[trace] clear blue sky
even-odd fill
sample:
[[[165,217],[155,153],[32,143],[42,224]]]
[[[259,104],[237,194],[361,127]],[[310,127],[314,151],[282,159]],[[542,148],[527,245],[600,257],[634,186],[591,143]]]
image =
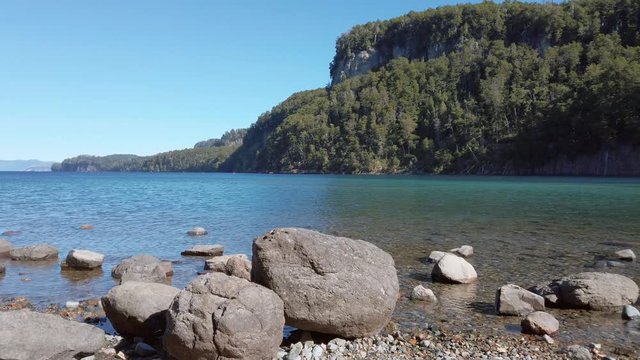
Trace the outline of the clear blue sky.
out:
[[[290,0],[285,1],[245,0],[142,0],[130,1],[66,0],[44,1],[4,0],[0,6],[0,159],[24,159],[59,160],[80,154],[133,153],[143,155],[192,146],[197,141],[219,136],[228,129],[250,126],[258,116],[297,91],[325,86],[329,81],[328,66],[333,57],[336,38],[356,24],[398,16],[413,10],[419,10],[459,1],[390,0],[324,0],[320,1]]]

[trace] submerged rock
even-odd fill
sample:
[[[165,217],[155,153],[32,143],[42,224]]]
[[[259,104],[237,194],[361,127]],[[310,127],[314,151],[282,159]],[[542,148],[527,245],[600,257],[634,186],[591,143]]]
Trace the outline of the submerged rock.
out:
[[[84,270],[89,270],[99,268],[102,266],[104,259],[104,255],[99,253],[87,250],[79,250],[76,249],[69,251],[65,261],[67,267]]]
[[[434,293],[431,289],[426,288],[421,285],[417,285],[419,286],[414,287],[411,294],[410,298],[413,300],[433,302],[437,302],[437,299]]]
[[[47,244],[37,244],[29,246],[17,248],[10,250],[10,255],[12,260],[25,261],[37,261],[57,259],[59,253],[57,248]]]
[[[213,245],[195,245],[188,249],[181,252],[181,255],[186,256],[206,256],[210,257],[219,256],[223,255],[224,250],[224,246],[219,244]]]
[[[436,264],[433,269],[431,275],[433,280],[441,282],[462,284],[471,283],[477,279],[477,274],[473,266],[464,259],[452,254],[445,254]]]
[[[498,314],[503,315],[523,316],[535,311],[545,311],[545,301],[542,296],[535,294],[516,285],[512,284],[508,284],[499,288],[496,293],[496,310]]]
[[[208,231],[202,227],[195,227],[193,228],[187,232],[187,235],[192,236],[203,236],[208,234]]]
[[[538,335],[550,335],[556,333],[559,329],[559,323],[557,319],[552,315],[548,313],[541,311],[537,311],[532,313],[531,313],[524,318],[521,323],[523,333],[533,334]]]
[[[616,307],[633,304],[637,301],[639,294],[639,289],[637,284],[631,279],[621,275],[616,274],[592,272],[586,272],[573,275],[559,279],[554,280],[549,283],[536,286],[529,290],[544,297],[546,301],[546,306],[582,309],[599,310],[605,310]]]
[[[92,354],[102,347],[105,341],[105,335],[104,331],[94,326],[74,321],[67,320],[57,315],[39,313],[26,310],[0,312],[0,358],[5,359],[25,360],[42,359],[74,358],[78,355]]]
[[[165,321],[166,313],[171,303],[180,290],[170,286],[161,284],[130,281],[113,288],[101,300],[105,312],[116,331],[123,336],[130,337],[156,337],[162,335],[165,329]]]
[[[254,240],[253,247],[252,280],[274,290],[284,301],[286,324],[305,330],[336,335],[347,338],[360,337],[378,333],[388,322],[395,307],[399,292],[398,280],[394,262],[391,256],[374,245],[364,241],[333,236],[305,229],[291,228],[274,229],[265,235]]]
[[[246,280],[219,273],[211,273],[196,278],[174,298],[167,315],[167,326],[163,339],[164,349],[177,360],[196,359],[270,359],[275,357],[282,339],[284,324],[284,312],[282,300],[271,290]]]

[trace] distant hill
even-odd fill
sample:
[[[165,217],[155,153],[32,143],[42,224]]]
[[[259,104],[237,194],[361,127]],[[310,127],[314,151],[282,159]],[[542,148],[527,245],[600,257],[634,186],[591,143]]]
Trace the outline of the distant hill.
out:
[[[50,171],[52,166],[53,162],[49,161],[33,160],[0,160],[0,171]]]

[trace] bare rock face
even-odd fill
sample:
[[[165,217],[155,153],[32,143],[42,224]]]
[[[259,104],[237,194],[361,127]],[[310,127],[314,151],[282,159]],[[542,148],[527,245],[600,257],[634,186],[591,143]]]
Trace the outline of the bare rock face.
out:
[[[50,245],[46,244],[38,244],[19,248],[10,249],[10,255],[12,260],[25,261],[35,261],[50,260],[57,259],[59,253],[58,249]]]
[[[162,261],[155,257],[150,255],[137,255],[132,257],[122,260],[116,267],[112,269],[112,277],[118,279],[122,278],[124,272],[133,267],[145,265],[159,264],[164,271],[166,277],[173,275],[173,270],[170,262]],[[149,268],[153,271],[153,266]]]
[[[129,281],[113,288],[101,300],[105,313],[118,333],[126,337],[142,337],[147,338],[161,336],[165,329],[165,323],[166,313],[171,303],[180,290],[167,285],[152,283]]]
[[[536,286],[529,290],[545,298],[547,306],[554,307],[597,310],[607,310],[633,304],[637,301],[640,291],[637,284],[631,279],[621,275],[616,274],[593,272],[585,272],[554,280],[549,283]]]
[[[104,255],[99,253],[87,250],[78,250],[74,249],[69,252],[67,256],[65,261],[66,265],[71,268],[85,270],[89,270],[99,268],[102,266],[104,259]]]
[[[58,358],[58,356],[65,356],[62,358],[81,358],[77,355],[93,354],[104,345],[105,339],[104,331],[94,326],[74,321],[67,320],[57,315],[39,313],[28,310],[0,312],[0,358],[21,360],[44,359]]]
[[[206,260],[204,268],[206,270],[217,272],[221,272],[231,276],[234,276],[250,280],[251,264],[245,254],[235,254],[233,255],[227,255],[217,256]]]
[[[496,293],[496,310],[498,314],[503,315],[523,316],[535,311],[545,311],[545,301],[542,296],[535,294],[516,285],[512,284],[508,284],[499,288]]]
[[[452,254],[445,254],[436,264],[433,268],[431,276],[434,281],[449,283],[464,284],[474,282],[477,278],[477,274],[473,266],[464,259]]]
[[[253,242],[252,280],[273,290],[284,300],[286,323],[300,329],[353,338],[376,334],[387,324],[397,301],[399,290],[398,280],[394,262],[391,256],[370,243],[364,241],[332,236],[309,230],[293,228],[274,229]]]
[[[177,360],[196,359],[270,359],[275,357],[282,339],[284,324],[284,310],[282,301],[273,291],[246,280],[216,272],[197,277],[183,290],[175,298],[170,307],[167,317],[167,326],[163,339],[164,349]]]
[[[219,244],[213,245],[195,245],[188,249],[181,252],[181,255],[186,256],[203,256],[212,257],[219,256],[223,255],[224,250],[224,246]]]
[[[552,315],[548,313],[541,311],[536,311],[528,315],[521,321],[522,331],[524,333],[539,335],[550,335],[558,332],[559,328],[559,323],[557,319]]]

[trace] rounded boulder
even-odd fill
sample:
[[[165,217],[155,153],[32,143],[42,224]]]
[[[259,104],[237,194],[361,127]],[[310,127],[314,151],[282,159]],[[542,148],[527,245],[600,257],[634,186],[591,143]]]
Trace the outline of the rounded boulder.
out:
[[[473,266],[463,258],[452,254],[445,254],[436,264],[433,268],[431,276],[433,280],[446,283],[464,284],[474,282],[477,278],[477,274]]]

